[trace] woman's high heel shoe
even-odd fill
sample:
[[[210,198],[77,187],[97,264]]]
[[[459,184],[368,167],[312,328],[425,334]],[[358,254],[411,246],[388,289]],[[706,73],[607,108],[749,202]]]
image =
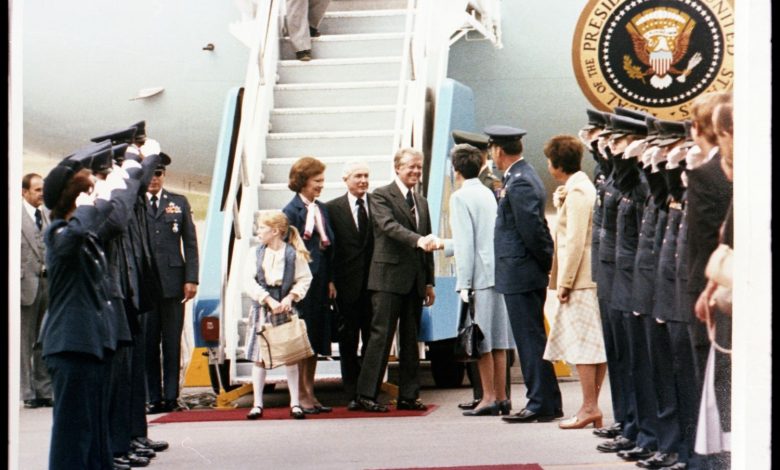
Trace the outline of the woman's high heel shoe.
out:
[[[464,411],[463,414],[465,416],[499,416],[500,407],[499,402],[494,402],[493,404],[480,408],[475,408],[474,410]]]
[[[511,400],[507,399],[505,400],[497,401],[497,403],[499,407],[499,414],[502,415],[509,415],[511,411]]]
[[[594,415],[584,419],[580,420],[578,416],[576,415],[568,419],[559,422],[559,429],[581,429],[592,423],[594,424],[594,428],[601,428],[603,424],[602,419],[602,415],[601,414],[597,415]]]

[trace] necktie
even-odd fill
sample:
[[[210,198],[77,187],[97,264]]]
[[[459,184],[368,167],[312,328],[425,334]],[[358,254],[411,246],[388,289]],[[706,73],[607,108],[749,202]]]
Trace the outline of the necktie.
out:
[[[35,217],[35,222],[37,227],[39,231],[42,230],[42,226],[43,222],[42,219],[42,215],[40,209],[36,208],[34,215]]]
[[[158,199],[156,195],[152,195],[152,197],[150,198],[152,210],[152,215],[156,215],[158,207],[157,202]]]
[[[368,225],[368,219],[367,212],[365,208],[364,200],[362,199],[357,199],[356,203],[358,208],[357,210],[358,230],[362,239],[364,239],[367,233]]]
[[[407,192],[406,197],[406,201],[410,209],[413,221],[415,222],[415,227],[416,225],[416,217],[415,204],[411,189]]]

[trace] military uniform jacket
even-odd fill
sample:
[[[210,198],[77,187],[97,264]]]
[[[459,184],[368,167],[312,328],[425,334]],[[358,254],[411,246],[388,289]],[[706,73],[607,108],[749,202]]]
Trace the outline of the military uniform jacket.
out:
[[[535,170],[527,161],[521,159],[511,165],[507,170],[504,177],[504,186],[501,192],[498,206],[494,238],[496,261],[496,290],[503,294],[513,294],[527,292],[547,287],[549,274],[552,266],[554,245],[545,216],[545,189]]]
[[[610,300],[614,275],[617,225],[617,212],[620,199],[620,193],[614,185],[613,178],[611,174],[603,186],[603,198],[601,204],[601,214],[597,245],[598,249],[597,255],[593,258],[598,265],[596,281],[598,298]]]
[[[49,290],[49,308],[42,325],[39,341],[42,345],[42,356],[65,352],[77,352],[91,355],[103,360],[105,350],[115,348],[115,338],[111,338],[107,318],[114,312],[109,299],[107,277],[108,266],[102,242],[96,233],[115,207],[106,201],[98,199],[94,205],[79,206],[68,221],[57,219],[51,223],[44,236],[47,249],[46,256]]]
[[[680,224],[683,215],[681,202],[670,198],[667,224],[665,228],[663,241],[659,252],[658,267],[656,275],[656,297],[653,310],[653,317],[662,320],[678,320],[677,309],[676,289],[675,285],[676,279],[677,265],[675,255],[677,251],[677,246]]]
[[[341,196],[326,203],[331,222],[330,225],[338,242],[334,245],[333,276],[339,298],[348,303],[355,302],[367,287],[368,278],[374,243],[372,218],[373,214],[368,214],[368,225],[366,229],[365,238],[363,238],[356,224],[347,194]],[[366,202],[370,204],[371,195],[365,194]],[[370,211],[370,206],[365,208]]]
[[[666,225],[667,215],[667,195],[662,193],[663,200],[659,200],[656,196],[651,194],[647,198],[642,217],[636,254],[632,289],[633,304],[632,311],[642,314],[652,315],[654,298],[658,256]],[[648,176],[648,179],[661,178],[659,173]]]
[[[430,215],[427,200],[420,194],[415,191],[416,209],[420,223],[415,226],[415,218],[396,182],[392,182],[372,192],[370,204],[374,226],[374,248],[368,282],[368,290],[405,295],[413,291],[421,298],[425,297],[426,285],[434,285],[434,266],[433,255],[417,248],[417,242],[420,237],[431,233]]]
[[[616,231],[615,271],[610,302],[611,307],[624,312],[630,312],[633,308],[632,292],[633,288],[633,277],[639,239],[639,230],[641,225],[645,201],[647,197],[648,189],[642,182],[634,159],[628,159],[616,163],[616,173],[619,167],[626,166],[620,169],[620,175],[616,174],[616,186],[620,186],[621,194],[617,212]]]
[[[23,204],[21,215],[21,252],[20,288],[21,306],[31,306],[35,300],[39,286],[41,277],[45,275],[45,250],[44,237],[45,229],[49,223],[49,212],[44,206],[40,207],[43,224],[43,230],[39,231],[33,220],[26,211]]]
[[[185,196],[173,193],[163,189],[159,193],[158,209],[156,214],[152,214],[150,206],[147,207],[147,221],[150,234],[150,247],[160,281],[160,290],[163,298],[183,298],[183,283],[197,283],[199,264],[197,238],[191,210],[189,203]]]
[[[688,210],[687,195],[687,191],[683,194],[682,207],[682,214],[680,224],[678,231],[678,237],[675,255],[675,288],[676,306],[672,320],[690,323],[694,321],[694,315],[692,299],[688,292],[688,219],[687,214]]]

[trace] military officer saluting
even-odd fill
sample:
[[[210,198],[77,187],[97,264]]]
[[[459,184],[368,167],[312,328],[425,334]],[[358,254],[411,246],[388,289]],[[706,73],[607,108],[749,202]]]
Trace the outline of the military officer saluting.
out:
[[[453,130],[451,134],[455,144],[469,144],[479,149],[482,155],[482,166],[478,178],[483,185],[489,189],[498,197],[502,184],[502,180],[493,173],[490,162],[488,148],[488,144],[489,140],[487,135],[460,130]]]
[[[149,413],[171,411],[176,408],[179,392],[180,353],[184,316],[184,303],[194,297],[197,292],[199,259],[196,233],[190,205],[186,197],[163,189],[167,167],[171,162],[170,157],[162,152],[161,164],[155,171],[147,191],[147,217],[150,245],[159,281],[159,295],[154,310],[146,315],[145,320],[147,347],[146,364],[148,397],[150,405]]]

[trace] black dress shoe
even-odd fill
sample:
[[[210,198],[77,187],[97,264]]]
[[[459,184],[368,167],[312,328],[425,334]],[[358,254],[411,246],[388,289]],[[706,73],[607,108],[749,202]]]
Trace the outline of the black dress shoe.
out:
[[[128,466],[129,468],[130,463],[128,458],[124,455],[117,455],[119,456],[114,456],[113,460],[115,464]]]
[[[346,407],[348,411],[358,411],[362,409],[362,408],[356,399],[352,399],[348,404],[347,407]]]
[[[149,459],[144,457],[140,457],[132,452],[130,452],[124,456],[129,462],[130,467],[145,467],[149,465]]]
[[[617,454],[617,456],[625,460],[630,461],[635,461],[647,459],[651,457],[655,454],[655,451],[643,447],[637,446],[631,449],[619,451]]]
[[[53,407],[53,400],[50,398],[40,398],[38,399],[37,399],[39,406],[44,407]]]
[[[595,429],[592,434],[602,438],[614,438],[621,434],[622,426],[618,423],[614,423],[613,425],[605,427]]]
[[[131,450],[135,455],[146,458],[151,459],[156,457],[156,452],[150,448],[144,447],[135,447],[131,445]]]
[[[321,34],[318,29],[310,26],[309,28],[310,36],[311,37],[320,37],[321,35]]]
[[[373,412],[387,412],[389,411],[386,405],[383,405],[373,400],[374,399],[360,397],[356,400],[360,406],[364,411]]]
[[[37,399],[33,399],[31,400],[24,400],[24,408],[33,409],[38,408],[42,405],[40,405],[38,400]]]
[[[296,59],[300,61],[305,61],[303,62],[309,61],[312,59],[311,52],[311,50],[301,50],[303,51],[298,51],[294,54],[296,54]]]
[[[162,401],[156,401],[158,402],[154,402],[150,403],[147,409],[147,414],[157,414],[162,413],[167,411],[166,408],[166,404]]]
[[[498,416],[500,411],[500,405],[497,401],[492,404],[481,408],[476,408],[473,410],[464,411],[462,414],[465,416]]]
[[[429,408],[419,399],[411,400],[407,400],[398,400],[396,405],[396,409],[401,410],[408,410],[423,411]]]
[[[549,422],[555,419],[563,416],[561,411],[560,416],[558,413],[548,414],[543,414],[534,412],[524,408],[521,411],[515,414],[507,416],[503,416],[501,419],[506,422],[513,423]]]
[[[619,436],[614,439],[609,441],[603,442],[597,446],[597,450],[608,453],[618,452],[635,448],[635,442],[626,438],[622,436]]]
[[[470,401],[458,404],[457,406],[461,409],[466,410],[472,410],[476,408],[481,401],[481,399],[474,399]]]
[[[113,470],[130,470],[131,466],[130,468],[129,462],[126,464],[121,463],[117,461],[117,458],[114,458],[112,466]]]
[[[678,462],[673,465],[666,467],[661,467],[660,470],[687,470],[688,466],[689,465],[685,462]]]
[[[649,458],[637,461],[636,465],[642,468],[655,469],[659,469],[665,467],[670,467],[678,462],[678,455],[675,453],[667,453],[659,451]]]
[[[146,437],[137,437],[132,440],[144,447],[148,447],[156,452],[160,452],[166,450],[169,446],[168,442],[160,440],[152,440]]]

